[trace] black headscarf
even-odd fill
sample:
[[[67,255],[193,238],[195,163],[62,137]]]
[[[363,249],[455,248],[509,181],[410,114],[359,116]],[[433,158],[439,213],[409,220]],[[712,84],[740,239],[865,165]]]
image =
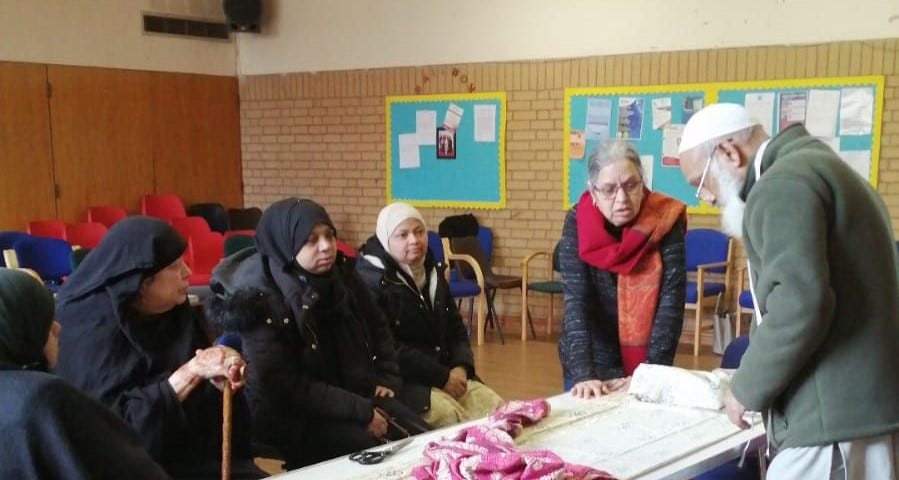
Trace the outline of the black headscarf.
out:
[[[132,216],[117,222],[104,236],[101,242],[91,252],[67,280],[59,292],[57,299],[60,305],[76,300],[102,289],[109,291],[115,298],[117,306],[133,298],[138,292],[142,281],[169,265],[182,255],[186,247],[185,241],[170,225],[158,219],[144,216]]]
[[[43,351],[54,316],[54,302],[52,296],[46,287],[29,274],[23,271],[4,268],[0,268],[0,370],[31,368],[44,365],[45,360]]]
[[[284,270],[295,263],[295,255],[306,242],[309,235],[318,224],[326,224],[336,232],[334,225],[329,216],[323,207],[309,199],[287,198],[274,203],[265,210],[256,229],[256,237],[257,249],[263,256],[272,260],[278,268]]]

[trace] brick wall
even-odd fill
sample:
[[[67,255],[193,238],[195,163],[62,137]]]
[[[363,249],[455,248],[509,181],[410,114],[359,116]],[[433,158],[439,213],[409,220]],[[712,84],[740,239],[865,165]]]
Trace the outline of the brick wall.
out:
[[[263,207],[285,196],[309,197],[323,204],[332,216],[342,239],[355,246],[373,233],[376,216],[385,203],[385,95],[467,93],[472,86],[478,91],[507,91],[507,209],[474,211],[482,224],[492,227],[495,235],[494,266],[498,272],[519,275],[521,258],[532,249],[551,249],[559,235],[564,215],[562,208],[563,90],[568,87],[640,85],[867,75],[886,75],[878,189],[889,207],[895,228],[899,226],[899,79],[896,58],[899,40],[849,42],[790,47],[769,47],[654,53],[576,59],[380,69],[376,70],[249,76],[240,79],[242,160],[246,204]],[[500,292],[497,305],[509,329],[517,328],[520,304],[518,293]],[[468,212],[462,209],[421,208],[432,229],[447,215]],[[718,227],[718,216],[692,215],[689,227]],[[545,300],[537,294],[531,308],[539,324],[543,320]],[[540,275],[540,261],[530,275]]]

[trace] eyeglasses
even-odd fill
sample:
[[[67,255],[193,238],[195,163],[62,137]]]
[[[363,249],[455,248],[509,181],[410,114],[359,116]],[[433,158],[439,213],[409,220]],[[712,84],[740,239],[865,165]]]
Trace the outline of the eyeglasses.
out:
[[[703,198],[703,191],[704,183],[710,169],[711,161],[714,155],[715,150],[713,149],[710,153],[708,157],[695,194],[695,197],[701,199]]]
[[[627,196],[632,196],[642,192],[643,180],[631,180],[626,182],[615,184],[608,184],[600,187],[594,186],[592,188],[600,197],[606,200],[611,200],[615,198],[620,188]]]

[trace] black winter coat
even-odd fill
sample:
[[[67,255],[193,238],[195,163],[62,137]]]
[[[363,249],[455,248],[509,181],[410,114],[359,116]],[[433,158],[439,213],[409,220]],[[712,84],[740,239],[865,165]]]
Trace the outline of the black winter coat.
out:
[[[450,294],[444,274],[447,265],[435,261],[429,250],[424,264],[427,277],[427,298],[417,290],[408,275],[401,275],[398,265],[374,235],[364,245],[361,252],[363,257],[357,261],[357,270],[388,319],[395,342],[404,386],[400,393],[400,400],[418,413],[430,409],[430,387],[441,388],[446,384],[451,369],[460,365],[466,369],[469,378],[475,378],[474,362],[467,331]]]
[[[91,399],[61,379],[45,373],[30,371],[1,371],[0,376],[0,430],[0,479],[35,480],[51,478],[73,480],[116,480],[124,478],[139,480],[165,480],[170,478],[162,468],[153,461],[132,429],[104,405]]]
[[[561,337],[557,345],[565,379],[572,384],[591,379],[603,380],[622,377],[623,371],[618,333],[617,275],[609,271],[598,269],[582,261],[579,256],[576,211],[576,206],[567,213],[559,246],[559,256],[564,298],[564,308]],[[660,290],[644,363],[672,365],[683,325],[686,279],[684,225],[679,221],[661,241],[659,245],[663,269]]]
[[[226,258],[214,269],[210,285],[215,295],[206,301],[207,318],[219,328],[239,331],[243,344],[243,354],[247,361],[247,397],[255,421],[254,432],[257,439],[282,446],[291,445],[301,436],[309,416],[356,421],[364,428],[372,419],[374,387],[379,384],[398,391],[401,385],[392,338],[383,316],[355,272],[352,262],[339,253],[333,268],[347,292],[349,318],[322,315],[317,302],[328,302],[307,285],[302,285],[302,318],[295,318],[262,259],[253,247]]]

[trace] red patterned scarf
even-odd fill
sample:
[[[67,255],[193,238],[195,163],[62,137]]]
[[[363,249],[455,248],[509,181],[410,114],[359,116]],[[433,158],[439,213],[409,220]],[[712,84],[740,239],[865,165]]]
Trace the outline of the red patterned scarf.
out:
[[[659,193],[644,191],[644,197],[639,214],[631,224],[623,227],[620,240],[606,231],[603,214],[594,206],[590,192],[583,192],[576,207],[579,257],[591,266],[618,274],[617,290],[619,339],[625,376],[631,375],[636,366],[644,360],[657,304],[662,274],[662,262],[658,246],[662,238],[672,229],[679,219],[683,219],[686,226],[685,204]]]

